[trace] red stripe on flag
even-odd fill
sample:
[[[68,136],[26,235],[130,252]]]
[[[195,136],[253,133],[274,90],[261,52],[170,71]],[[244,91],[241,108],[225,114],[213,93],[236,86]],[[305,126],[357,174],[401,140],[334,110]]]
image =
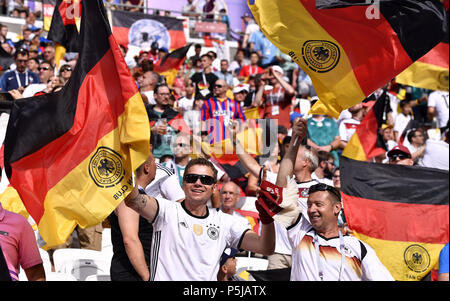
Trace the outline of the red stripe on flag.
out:
[[[115,60],[112,50],[109,50],[105,55],[86,76],[78,92],[78,98],[77,109],[71,130],[62,136],[35,152],[11,164],[13,170],[10,182],[14,187],[22,187],[23,194],[22,199],[30,200],[27,204],[27,210],[38,224],[43,214],[44,208],[43,204],[47,192],[91,154],[97,146],[99,140],[117,127],[117,119],[123,112],[126,101],[134,95],[133,91],[137,91],[135,86],[127,86],[127,82],[121,81],[117,74],[116,66],[119,62]],[[104,77],[108,83],[114,82],[121,83],[116,85],[107,85],[100,81]],[[42,179],[39,187],[34,187],[33,179]],[[72,158],[63,160],[59,158]],[[92,131],[98,129],[97,133]],[[125,70],[123,66],[119,68]]]
[[[303,5],[320,26],[326,30],[343,48],[352,65],[353,71],[364,94],[368,95],[378,88],[386,84],[385,75],[390,74],[394,75],[399,73],[412,63],[410,58],[403,48],[395,32],[381,14],[379,19],[370,19],[366,18],[366,6],[353,6],[342,9],[341,8],[321,10],[316,9],[316,1],[300,0]],[[394,56],[396,56],[395,65],[393,64]],[[377,77],[377,74],[382,75]]]
[[[365,199],[352,196],[342,193],[345,215],[350,229],[354,230],[357,232],[374,238],[393,241],[416,242],[439,244],[444,244],[448,242],[449,232],[448,226],[449,214],[449,206],[441,205],[432,205],[400,203],[383,201]]]
[[[434,65],[445,68],[449,68],[449,44],[447,43],[439,43],[438,45],[431,50],[424,56],[417,61]]]

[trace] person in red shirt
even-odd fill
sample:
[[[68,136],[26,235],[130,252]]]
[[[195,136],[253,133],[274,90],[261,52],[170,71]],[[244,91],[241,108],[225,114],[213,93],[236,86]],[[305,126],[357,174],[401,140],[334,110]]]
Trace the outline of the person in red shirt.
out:
[[[238,76],[239,81],[243,81],[247,82],[249,77],[253,75],[259,74],[265,72],[265,70],[259,66],[258,65],[259,60],[260,58],[257,52],[252,52],[250,55],[250,64],[248,65],[243,66]]]
[[[255,97],[255,103],[263,108],[263,118],[268,119],[274,119],[278,121],[278,125],[282,125],[288,129],[291,128],[290,120],[290,116],[292,101],[295,95],[295,89],[287,82],[283,78],[283,71],[281,67],[275,65],[268,68],[268,74],[264,74],[261,79],[269,83],[270,84],[262,85],[259,87]]]

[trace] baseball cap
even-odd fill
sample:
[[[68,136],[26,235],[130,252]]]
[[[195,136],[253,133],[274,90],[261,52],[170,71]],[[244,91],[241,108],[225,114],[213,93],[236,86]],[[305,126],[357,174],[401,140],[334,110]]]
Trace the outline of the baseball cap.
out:
[[[234,257],[238,252],[238,250],[233,248],[229,248],[225,249],[221,256],[220,261],[220,266],[224,265],[227,260],[228,259]]]
[[[243,14],[241,18],[250,17],[251,17],[249,13],[244,13],[244,16]]]
[[[405,154],[411,158],[412,156],[409,150],[405,146],[401,145],[397,145],[387,153],[388,158],[389,157],[395,154],[401,153]]]
[[[272,68],[273,71],[276,71],[282,74],[283,76],[284,72],[283,70],[280,66],[276,65],[273,65]]]
[[[151,48],[154,49],[159,49],[159,44],[157,42],[153,42],[151,45]]]
[[[243,91],[249,92],[249,85],[247,84],[239,84],[234,87],[232,92],[235,93],[239,93]]]
[[[290,121],[292,124],[294,120],[299,117],[303,117],[303,114],[301,114],[297,112],[293,112],[290,116]]]

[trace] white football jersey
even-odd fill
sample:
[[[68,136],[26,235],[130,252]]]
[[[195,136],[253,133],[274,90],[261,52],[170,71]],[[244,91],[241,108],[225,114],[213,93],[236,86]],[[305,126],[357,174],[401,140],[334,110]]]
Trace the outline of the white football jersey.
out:
[[[174,202],[163,199],[157,199],[159,207],[157,215],[153,223],[153,231],[150,272],[151,280],[160,281],[216,281],[220,258],[224,250],[229,247],[239,249],[244,235],[250,229],[249,225],[241,222],[238,218],[216,209],[207,209],[207,214],[203,217],[196,217],[184,208],[184,203]]]
[[[347,235],[342,236],[343,248],[340,247],[341,243],[340,237],[327,238],[317,235],[311,224],[305,219],[303,215],[300,215],[298,220],[287,231],[293,252],[292,258],[291,281],[318,281],[322,280],[320,276],[322,270],[323,281],[363,281],[372,280],[383,281],[394,280],[390,273],[377,257],[375,252],[370,246],[354,237]],[[319,257],[316,248],[315,239],[317,237],[319,248]],[[345,257],[342,257],[342,252],[344,252]]]

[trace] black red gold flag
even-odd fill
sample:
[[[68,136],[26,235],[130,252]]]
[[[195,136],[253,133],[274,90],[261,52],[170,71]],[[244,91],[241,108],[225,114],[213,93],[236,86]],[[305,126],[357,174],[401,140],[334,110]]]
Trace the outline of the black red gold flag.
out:
[[[390,0],[373,1],[355,0],[342,1],[338,0],[248,0],[249,7],[262,31],[269,40],[283,52],[289,55],[311,78],[319,99],[309,113],[324,114],[338,118],[341,111],[360,102],[423,56],[443,40],[444,36],[448,34],[448,16],[443,4],[437,0],[418,1],[414,0],[406,0],[402,1]]]
[[[117,10],[113,10],[111,13],[113,33],[119,45],[132,46],[138,47],[144,49],[150,49],[153,42],[157,42],[160,48],[164,47],[170,50],[177,49],[186,46],[186,37],[184,31],[183,20],[172,17],[164,16],[152,15],[136,12],[130,12]]]
[[[14,101],[11,112],[4,144],[5,169],[10,183],[18,192],[28,212],[36,222],[40,233],[47,244],[44,248],[50,248],[64,242],[77,225],[84,228],[100,223],[110,214],[132,189],[132,172],[148,158],[150,131],[148,119],[144,105],[134,80],[129,71],[118,46],[111,32],[102,1],[98,0],[83,1],[80,37],[80,55],[72,75],[63,89],[57,92]]]
[[[389,99],[386,94],[386,89],[383,92],[358,126],[343,151],[342,156],[361,161],[366,161],[383,154],[386,152],[386,146],[379,132],[380,128],[385,121],[385,116],[386,108],[389,107]]]
[[[349,226],[355,236],[367,243],[374,249],[378,257],[396,280],[405,281],[412,281],[422,280],[434,267],[438,263],[440,251],[449,240],[449,191],[448,187],[449,175],[448,171],[415,166],[391,165],[356,161],[342,156],[340,165],[343,205],[345,209],[345,216]]]
[[[186,55],[190,48],[192,43],[175,50],[166,55],[163,59],[158,61],[154,66],[154,71],[159,73],[161,75],[165,76],[167,83],[171,86],[173,85],[178,69],[182,66],[186,59]]]
[[[59,68],[59,62],[63,59],[66,52],[79,52],[80,49],[79,34],[78,28],[80,20],[82,8],[82,0],[58,0],[54,9],[49,31],[47,38],[55,43],[55,60],[57,68]]]

